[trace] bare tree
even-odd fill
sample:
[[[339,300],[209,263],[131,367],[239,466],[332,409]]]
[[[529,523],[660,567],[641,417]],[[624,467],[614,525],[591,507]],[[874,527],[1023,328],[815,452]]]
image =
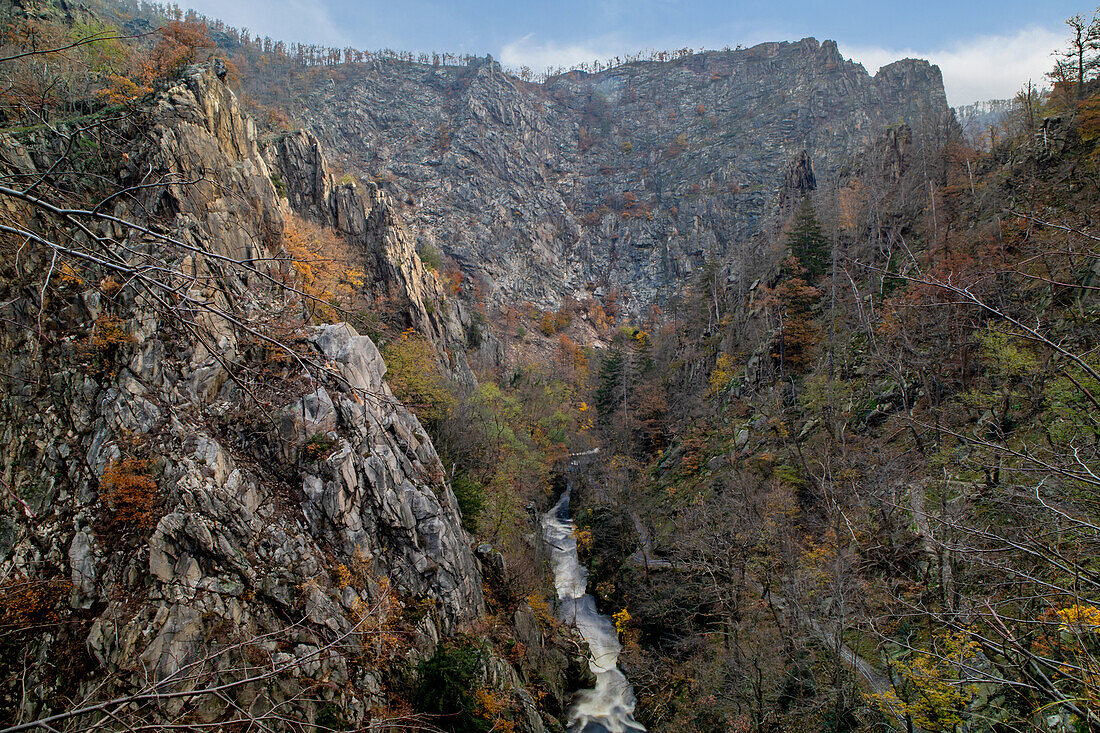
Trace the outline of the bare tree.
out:
[[[1100,47],[1100,20],[1095,14],[1091,17],[1078,13],[1065,21],[1071,32],[1067,49],[1056,53],[1056,62],[1054,70],[1049,75],[1055,82],[1072,83],[1076,100],[1079,101],[1084,98],[1085,84],[1097,67],[1099,61],[1093,53]]]

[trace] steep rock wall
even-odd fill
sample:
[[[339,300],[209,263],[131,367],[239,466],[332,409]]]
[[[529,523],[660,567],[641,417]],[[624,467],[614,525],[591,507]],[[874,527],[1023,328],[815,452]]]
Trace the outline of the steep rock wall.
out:
[[[769,43],[738,51],[701,53],[671,62],[636,62],[595,74],[572,72],[532,85],[509,75],[490,59],[476,60],[466,67],[437,67],[401,62],[350,65],[303,102],[308,122],[323,143],[344,165],[373,174],[393,196],[416,237],[445,251],[486,284],[489,298],[502,305],[528,299],[542,307],[555,307],[566,294],[581,299],[615,290],[634,313],[672,293],[709,258],[731,258],[744,269],[756,254],[748,244],[756,233],[773,225],[790,196],[786,186],[792,169],[808,163],[818,182],[827,179],[889,126],[902,122],[928,130],[951,120],[939,70],[923,61],[901,60],[870,76],[863,67],[842,58],[834,42],[808,39],[795,43]]]
[[[313,721],[327,707],[349,724],[360,725],[387,704],[381,678],[388,635],[404,627],[408,655],[429,654],[437,640],[484,613],[481,572],[435,449],[415,416],[394,398],[384,380],[386,366],[373,343],[345,324],[313,326],[301,321],[301,306],[279,286],[278,242],[284,213],[250,121],[211,67],[192,70],[116,131],[133,144],[116,162],[119,181],[162,181],[118,200],[97,229],[115,257],[171,269],[174,296],[70,271],[50,287],[20,277],[46,272],[50,252],[26,248],[3,284],[3,393],[0,414],[4,514],[0,520],[0,591],[47,621],[19,655],[6,648],[4,662],[22,659],[22,671],[5,668],[0,703],[6,720],[26,720],[120,695],[143,694],[142,704],[115,705],[109,727],[150,721],[247,719]],[[367,211],[357,193],[349,205],[354,215],[381,221],[344,225],[346,231],[379,232],[387,250],[405,254],[390,264],[413,305],[421,272],[378,196]],[[49,154],[0,139],[4,171],[23,181],[44,170]],[[5,195],[4,215],[30,229],[52,233],[32,205]],[[531,731],[543,729],[532,698],[517,683]],[[124,484],[149,501],[139,507],[105,493]],[[123,507],[139,520],[118,522]],[[193,693],[228,684],[221,694]]]
[[[309,131],[301,130],[274,140],[264,148],[265,158],[282,181],[288,205],[301,215],[334,228],[351,244],[367,254],[373,266],[370,279],[379,290],[378,295],[396,299],[406,325],[434,337],[437,342],[444,343],[463,340],[463,329],[457,314],[445,304],[446,298],[439,277],[425,267],[405,232],[388,196],[373,182],[351,181],[335,182],[319,142]]]

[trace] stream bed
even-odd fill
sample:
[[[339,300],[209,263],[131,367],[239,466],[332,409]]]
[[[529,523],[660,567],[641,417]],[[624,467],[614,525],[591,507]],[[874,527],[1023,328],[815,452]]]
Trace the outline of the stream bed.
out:
[[[589,665],[596,678],[596,688],[579,691],[569,714],[569,728],[574,733],[634,733],[646,729],[633,718],[635,702],[632,686],[617,665],[621,647],[615,626],[609,618],[598,613],[594,597],[587,593],[588,570],[579,562],[573,522],[569,517],[570,485],[553,508],[542,517],[543,536],[551,555],[551,562],[559,604],[559,616],[567,623],[574,625],[587,642],[591,653]]]

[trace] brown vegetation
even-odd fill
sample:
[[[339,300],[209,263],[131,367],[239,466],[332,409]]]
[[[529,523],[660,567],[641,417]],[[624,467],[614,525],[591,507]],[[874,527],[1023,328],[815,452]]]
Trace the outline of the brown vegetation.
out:
[[[106,469],[100,482],[100,498],[109,513],[111,527],[117,530],[136,530],[140,532],[152,529],[159,518],[159,500],[156,481],[151,474],[150,461],[128,458],[121,458],[110,463]]]

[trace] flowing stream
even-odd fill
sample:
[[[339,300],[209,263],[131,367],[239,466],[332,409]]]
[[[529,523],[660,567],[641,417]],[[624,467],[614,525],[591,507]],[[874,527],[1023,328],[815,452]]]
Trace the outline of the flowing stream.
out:
[[[543,536],[550,550],[560,615],[565,622],[573,624],[589,644],[591,655],[589,665],[596,678],[596,688],[580,691],[570,712],[569,729],[575,733],[628,733],[646,730],[633,719],[635,700],[632,687],[616,664],[621,648],[616,629],[611,620],[597,612],[594,597],[586,593],[588,572],[579,561],[573,523],[569,516],[570,485],[553,508],[543,516]]]

